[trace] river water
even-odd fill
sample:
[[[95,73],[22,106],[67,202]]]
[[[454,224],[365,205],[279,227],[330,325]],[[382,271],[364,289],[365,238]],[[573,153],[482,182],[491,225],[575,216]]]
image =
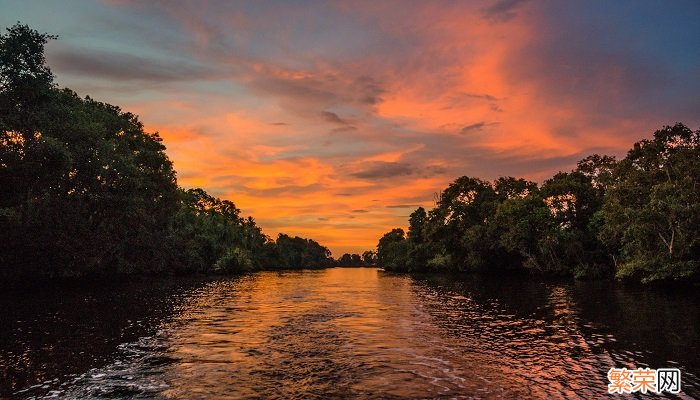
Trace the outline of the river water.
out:
[[[612,367],[680,368],[682,375],[682,398],[700,397],[700,297],[693,293],[623,287],[607,282],[545,282],[519,277],[503,279],[479,276],[420,276],[394,275],[370,268],[338,268],[318,271],[262,272],[236,278],[211,280],[151,280],[100,287],[66,287],[5,290],[0,298],[0,397],[27,398],[258,398],[262,399],[353,398],[597,398],[607,394],[607,370]]]

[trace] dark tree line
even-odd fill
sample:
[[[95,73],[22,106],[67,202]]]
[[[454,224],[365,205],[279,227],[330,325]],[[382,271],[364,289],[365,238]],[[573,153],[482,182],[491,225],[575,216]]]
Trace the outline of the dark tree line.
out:
[[[377,261],[376,258],[376,251],[365,251],[362,255],[356,254],[345,253],[334,262],[334,266],[347,267],[376,266]]]
[[[441,193],[434,209],[427,211],[420,207],[410,215],[408,232],[396,228],[379,239],[377,249],[378,264],[388,270],[399,271],[448,270],[499,273],[518,270],[583,278],[612,276],[644,282],[663,280],[697,280],[700,275],[700,130],[693,131],[681,123],[655,131],[653,138],[636,142],[623,160],[617,161],[613,157],[593,155],[581,160],[574,171],[558,173],[540,186],[533,182],[509,177],[490,182],[468,177],[458,178]]]
[[[331,265],[330,251],[315,241],[281,234],[274,241],[265,235],[251,217],[243,218],[233,202],[216,198],[199,189],[186,190],[178,187],[175,173],[158,133],[147,133],[137,117],[114,106],[79,96],[71,90],[58,88],[44,58],[44,45],[54,37],[17,24],[0,37],[0,276],[71,276],[143,273],[240,272],[266,268],[316,268]]]

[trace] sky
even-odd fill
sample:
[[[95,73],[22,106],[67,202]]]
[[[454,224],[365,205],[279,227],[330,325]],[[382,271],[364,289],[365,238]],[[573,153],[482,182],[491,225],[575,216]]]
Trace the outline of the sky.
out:
[[[700,1],[571,1],[505,0],[473,1],[133,1],[127,0],[59,1],[0,0],[0,25],[7,27],[18,21],[60,37],[46,46],[47,59],[59,85],[139,115],[148,132],[160,132],[183,187],[202,187],[210,193],[233,201],[246,216],[250,214],[273,239],[280,232],[312,238],[332,249],[334,256],[373,249],[383,232],[407,225],[407,216],[418,206],[433,208],[435,194],[463,175],[492,180],[501,176],[515,176],[541,182],[557,172],[572,170],[577,161],[593,153],[623,156],[632,144],[665,125],[681,122],[696,130],[700,123]]]

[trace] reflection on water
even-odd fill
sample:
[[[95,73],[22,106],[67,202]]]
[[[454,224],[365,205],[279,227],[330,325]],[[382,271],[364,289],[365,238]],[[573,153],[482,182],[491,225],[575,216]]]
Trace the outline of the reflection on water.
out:
[[[112,361],[117,346],[154,333],[157,329],[191,293],[193,289],[201,286],[201,281],[188,280],[133,282],[98,286],[90,285],[68,285],[34,286],[30,288],[0,288],[0,399],[14,392],[44,382],[44,389],[51,387],[67,375],[79,373]]]
[[[56,395],[63,398],[444,398],[465,397],[498,398],[601,397],[607,390],[607,370],[611,367],[679,367],[683,372],[683,397],[700,396],[700,331],[700,298],[688,294],[672,295],[653,291],[614,287],[609,283],[545,283],[527,280],[436,276],[411,277],[387,274],[374,269],[332,269],[323,271],[265,272],[239,278],[214,281],[140,285],[67,295],[56,293],[21,300],[0,332],[0,371],[4,379],[0,392],[26,398]]]

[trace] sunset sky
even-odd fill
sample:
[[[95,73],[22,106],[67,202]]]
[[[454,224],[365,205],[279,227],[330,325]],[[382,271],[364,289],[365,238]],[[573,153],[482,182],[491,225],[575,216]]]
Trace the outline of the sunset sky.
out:
[[[138,114],[148,130],[161,132],[183,187],[200,187],[217,196],[231,200],[274,238],[279,232],[313,238],[332,249],[334,256],[374,248],[380,235],[394,227],[405,227],[408,214],[417,206],[433,207],[433,195],[462,174],[491,180],[501,176],[525,177],[539,182],[594,152],[622,156],[631,144],[664,125],[682,122],[697,130],[700,122],[700,1],[540,1],[532,0],[458,1],[248,1],[0,1],[0,22],[4,28],[20,21],[40,31],[61,36],[47,46],[47,59],[60,85]]]

